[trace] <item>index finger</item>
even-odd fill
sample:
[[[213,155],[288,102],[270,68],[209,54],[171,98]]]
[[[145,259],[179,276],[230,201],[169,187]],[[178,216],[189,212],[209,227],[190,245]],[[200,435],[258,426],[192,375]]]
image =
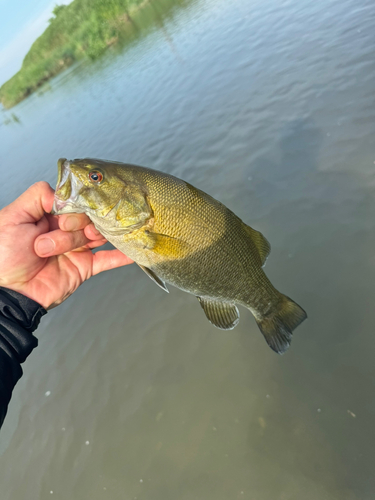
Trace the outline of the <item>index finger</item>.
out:
[[[81,214],[76,213],[72,214],[65,214],[58,216],[58,221],[60,229],[64,231],[74,231],[79,230],[84,228],[91,223],[90,219],[87,215],[80,213]]]
[[[54,191],[48,183],[41,180],[30,187],[13,202],[2,210],[2,214],[4,218],[5,223],[16,225],[26,223],[34,223],[39,221],[43,216],[45,212],[49,213],[52,208],[54,197]]]
[[[102,234],[96,229],[94,225],[89,218],[89,217],[84,214],[78,214],[75,213],[71,214],[65,214],[58,216],[58,227],[64,231],[75,231],[79,230],[84,229],[84,233],[86,237],[90,240],[102,240],[103,238]]]

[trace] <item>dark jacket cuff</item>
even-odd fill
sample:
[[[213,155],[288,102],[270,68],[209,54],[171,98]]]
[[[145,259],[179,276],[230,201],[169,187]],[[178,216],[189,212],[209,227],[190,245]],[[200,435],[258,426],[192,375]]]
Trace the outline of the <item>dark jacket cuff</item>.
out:
[[[18,362],[22,363],[37,345],[38,341],[32,334],[39,324],[41,317],[48,312],[39,304],[33,300],[15,291],[6,288],[0,287],[0,345],[11,357],[15,356]]]
[[[22,371],[21,364],[38,344],[37,338],[33,336],[32,332],[36,329],[42,316],[47,312],[41,305],[17,292],[10,290],[6,288],[0,287],[0,428],[5,417],[14,386],[22,375]]]

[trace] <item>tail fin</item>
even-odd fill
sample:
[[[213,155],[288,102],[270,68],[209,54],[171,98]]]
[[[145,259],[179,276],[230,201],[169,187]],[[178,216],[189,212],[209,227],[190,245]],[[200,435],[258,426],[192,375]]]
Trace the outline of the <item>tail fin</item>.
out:
[[[288,348],[292,339],[292,333],[295,328],[307,318],[306,312],[297,304],[287,296],[280,294],[280,300],[277,309],[270,315],[257,320],[257,323],[269,346],[278,354],[283,354]]]

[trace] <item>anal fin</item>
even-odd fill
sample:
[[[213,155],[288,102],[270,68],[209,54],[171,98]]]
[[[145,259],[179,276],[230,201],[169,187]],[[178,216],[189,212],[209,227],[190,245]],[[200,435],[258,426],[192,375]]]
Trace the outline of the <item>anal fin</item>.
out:
[[[235,304],[206,298],[197,297],[208,319],[212,324],[218,328],[225,330],[231,330],[238,324],[239,320],[239,313],[238,309]]]
[[[161,288],[168,293],[169,293],[169,291],[164,281],[159,278],[153,271],[146,267],[142,265],[138,264],[141,269]]]

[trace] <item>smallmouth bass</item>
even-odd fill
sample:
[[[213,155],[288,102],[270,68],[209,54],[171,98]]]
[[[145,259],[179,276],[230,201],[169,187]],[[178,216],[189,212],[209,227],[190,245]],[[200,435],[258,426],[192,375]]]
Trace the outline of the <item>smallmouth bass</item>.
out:
[[[251,311],[269,346],[277,353],[283,354],[290,345],[293,331],[307,316],[304,310],[292,300],[275,289],[262,270],[270,251],[270,245],[263,235],[250,227],[220,202],[184,181],[168,174],[147,168],[113,161],[86,158],[73,160],[59,159],[58,164],[58,177],[53,210],[55,214],[72,213],[85,213],[104,237],[117,248],[136,262],[153,281],[166,291],[168,283],[196,296],[209,321],[219,329],[231,330],[239,323],[239,313],[237,305],[242,305]]]

